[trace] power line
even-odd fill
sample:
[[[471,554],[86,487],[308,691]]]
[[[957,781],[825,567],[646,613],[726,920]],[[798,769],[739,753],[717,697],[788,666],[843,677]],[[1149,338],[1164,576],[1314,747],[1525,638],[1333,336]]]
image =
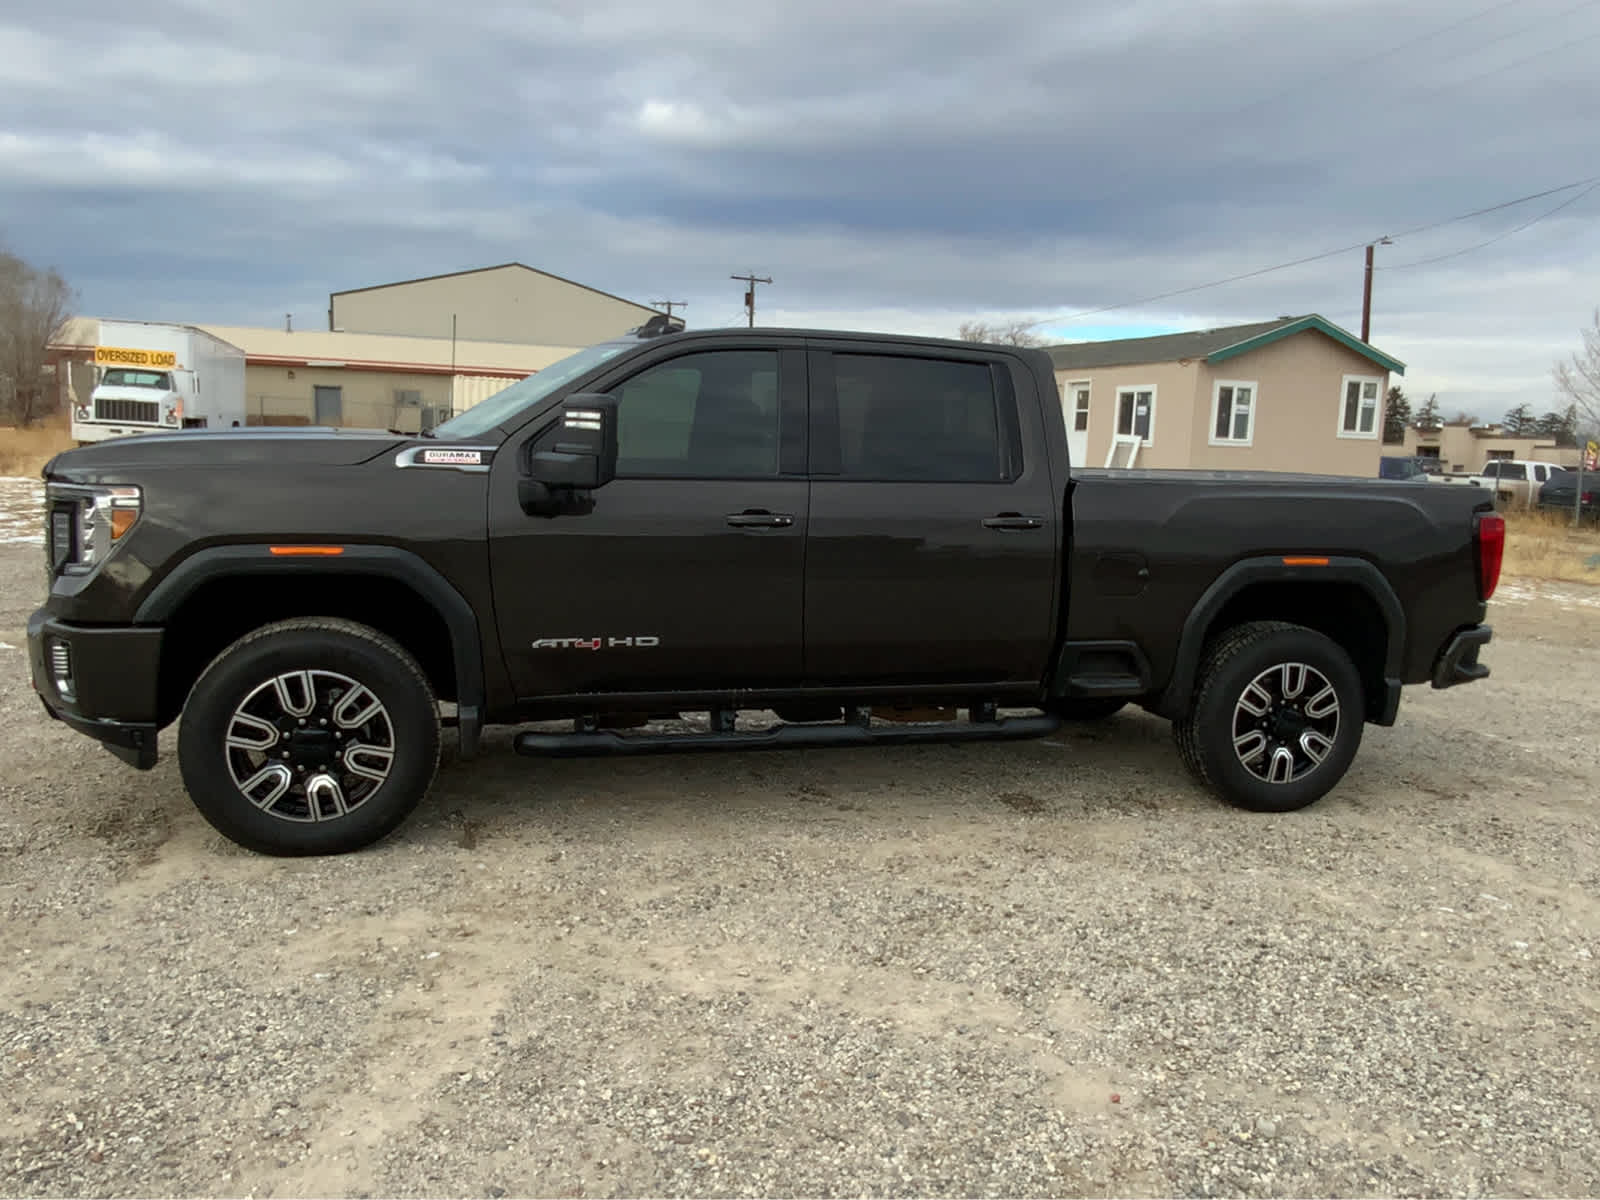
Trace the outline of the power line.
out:
[[[1359,61],[1361,66],[1367,66],[1422,43],[1435,40],[1457,29],[1500,11],[1523,4],[1526,0],[1502,0],[1439,28],[1415,36],[1372,54],[1364,54]],[[1236,109],[1221,113],[1208,113],[1203,117],[1207,121],[1213,121],[1220,117],[1236,116],[1266,103],[1304,91],[1307,85],[1322,82],[1348,74],[1350,64],[1344,60],[1337,66],[1318,75],[1299,79],[1290,87],[1259,97]]]
[[[1414,95],[1427,96],[1453,88],[1461,87],[1522,66],[1526,64],[1595,40],[1600,37],[1600,30],[1581,38],[1566,41],[1462,79],[1449,81],[1420,91]]]
[[[1361,249],[1382,238],[1365,238],[1360,241],[1316,254],[1206,282],[1127,301],[1030,322],[1026,328],[1067,323],[1086,317],[1143,305],[1254,278],[1304,265]],[[1586,185],[1600,185],[1600,175],[1583,179],[1455,216],[1387,235],[1391,240],[1424,232]]]
[[[1595,183],[1600,182],[1600,175],[1595,175],[1511,200],[1431,223],[1402,230],[1389,236],[1393,238],[1405,237],[1513,207],[1517,205]]]
[[[1292,85],[1257,97],[1231,109],[1197,112],[1195,121],[1169,128],[1181,134],[1215,127],[1219,122],[1236,118],[1262,106],[1289,97],[1303,97],[1309,86],[1350,75],[1352,64],[1347,58],[1332,68],[1308,77],[1298,77]],[[1421,44],[1437,40],[1458,29],[1506,9],[1524,5],[1527,0],[1498,0],[1496,2],[1440,27],[1429,30],[1370,54],[1364,54],[1353,64],[1358,71]],[[1132,167],[1125,167],[1105,181],[1111,183],[1127,179],[1132,173]],[[1132,194],[1132,189],[1102,193],[1100,200],[1105,201]],[[1471,53],[1505,39],[1503,35],[1466,52]],[[1583,0],[1585,5],[1597,0]]]
[[[1533,226],[1580,201],[1600,187],[1600,181],[1591,184],[1581,192],[1533,218],[1482,242],[1451,252],[1414,261],[1377,268],[1379,270],[1402,270],[1448,260],[1486,247]]]

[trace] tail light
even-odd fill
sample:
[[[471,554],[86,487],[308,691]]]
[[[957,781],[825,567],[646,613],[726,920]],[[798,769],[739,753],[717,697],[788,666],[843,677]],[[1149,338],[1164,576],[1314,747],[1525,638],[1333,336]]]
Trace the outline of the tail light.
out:
[[[1491,598],[1497,586],[1501,571],[1505,541],[1505,520],[1499,513],[1481,513],[1475,519],[1475,539],[1480,599],[1486,602]]]

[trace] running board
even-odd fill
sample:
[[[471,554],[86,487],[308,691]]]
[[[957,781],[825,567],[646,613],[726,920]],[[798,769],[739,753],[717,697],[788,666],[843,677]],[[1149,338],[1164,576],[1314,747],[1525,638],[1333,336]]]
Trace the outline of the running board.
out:
[[[812,725],[782,724],[763,730],[742,733],[733,731],[680,734],[621,734],[607,730],[566,733],[522,732],[513,739],[517,754],[539,757],[572,757],[712,751],[743,751],[1036,739],[1057,731],[1062,725],[1061,718],[1045,715],[989,720],[875,727],[857,722]]]

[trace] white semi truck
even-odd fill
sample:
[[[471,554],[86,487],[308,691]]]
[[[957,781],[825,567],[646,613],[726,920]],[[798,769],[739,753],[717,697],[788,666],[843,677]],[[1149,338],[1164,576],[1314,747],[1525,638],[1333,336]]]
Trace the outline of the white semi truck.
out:
[[[89,397],[75,401],[70,435],[81,444],[126,435],[194,428],[225,428],[246,423],[244,354],[240,349],[195,327],[176,324],[101,320],[94,354],[95,384]]]

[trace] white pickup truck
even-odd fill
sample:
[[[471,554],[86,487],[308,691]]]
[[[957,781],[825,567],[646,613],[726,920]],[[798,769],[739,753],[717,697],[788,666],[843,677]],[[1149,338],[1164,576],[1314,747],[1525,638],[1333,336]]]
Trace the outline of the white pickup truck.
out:
[[[1430,481],[1480,486],[1493,492],[1499,506],[1522,509],[1536,507],[1540,490],[1544,484],[1565,470],[1561,464],[1539,460],[1491,459],[1478,474],[1430,476]]]

